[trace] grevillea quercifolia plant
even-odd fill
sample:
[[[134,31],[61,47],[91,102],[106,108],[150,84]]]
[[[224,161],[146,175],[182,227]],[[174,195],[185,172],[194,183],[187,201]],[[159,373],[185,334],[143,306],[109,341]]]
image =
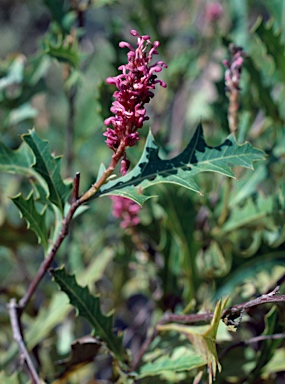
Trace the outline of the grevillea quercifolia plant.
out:
[[[115,77],[108,77],[107,83],[115,85],[117,89],[114,93],[115,100],[110,108],[113,115],[105,120],[106,130],[104,134],[107,145],[113,152],[109,166],[100,172],[96,181],[88,191],[79,196],[79,172],[75,177],[74,182],[72,200],[62,221],[59,234],[48,248],[46,257],[22,299],[17,304],[15,298],[10,301],[9,309],[14,338],[26,363],[33,382],[41,382],[25,345],[22,333],[21,315],[31,297],[50,265],[63,241],[67,236],[70,223],[77,209],[92,198],[100,196],[101,191],[107,195],[115,194],[112,198],[114,205],[113,214],[122,220],[121,228],[133,227],[139,223],[138,213],[139,205],[134,201],[140,201],[137,196],[145,188],[163,182],[179,185],[193,191],[200,192],[193,178],[197,173],[207,171],[216,172],[232,177],[231,167],[237,165],[252,169],[252,161],[263,159],[263,153],[247,143],[239,146],[232,135],[222,144],[217,147],[208,147],[204,139],[201,124],[197,129],[195,134],[183,152],[171,159],[163,160],[158,156],[158,149],[151,134],[147,138],[146,145],[139,163],[131,170],[126,150],[135,145],[139,139],[139,130],[148,118],[145,107],[154,95],[154,90],[157,84],[165,88],[166,84],[156,76],[167,65],[162,61],[152,62],[153,56],[157,55],[158,41],[152,43],[148,35],[141,35],[133,29],[130,34],[137,38],[137,47],[133,48],[128,42],[121,42],[119,47],[128,49],[128,63],[119,67],[122,73]],[[106,344],[120,368],[131,374],[131,370],[135,371],[152,340],[157,336],[158,332],[175,331],[188,334],[190,340],[197,348],[199,358],[192,367],[209,366],[210,377],[215,376],[216,366],[220,367],[214,344],[220,318],[225,317],[234,311],[224,309],[225,303],[219,302],[215,314],[189,315],[187,322],[212,320],[211,328],[201,335],[179,326],[164,326],[169,322],[185,322],[185,317],[166,316],[160,322],[152,334],[145,342],[131,365],[123,350],[122,338],[113,333],[111,317],[101,314],[99,298],[91,295],[87,288],[78,286],[74,276],[67,275],[63,267],[51,272],[55,280],[69,297],[71,304],[77,308],[80,315],[86,318],[92,326],[96,336]],[[238,49],[233,52],[233,56],[226,64],[226,84],[229,95],[233,95],[233,101],[237,106],[241,70],[244,54]],[[33,150],[36,142],[42,144],[41,140],[32,132],[25,139]],[[134,202],[114,193],[116,187],[125,189]],[[119,164],[121,176],[117,181],[108,180]],[[277,293],[277,289],[265,297],[268,302],[273,302],[272,296]],[[200,341],[205,336],[203,340],[205,353],[201,355]],[[237,314],[245,308],[243,304],[236,309]],[[67,193],[60,208],[63,215],[63,206],[68,195]],[[236,118],[237,110],[228,112]],[[275,298],[276,302],[285,300],[283,297]],[[263,303],[263,298],[251,305]],[[61,194],[55,183],[52,187]],[[22,199],[20,204],[27,204],[27,200]],[[42,216],[38,214],[38,221],[42,220]],[[209,332],[212,338],[208,344]],[[50,176],[42,172],[48,180]],[[37,163],[37,170],[42,171]],[[145,375],[141,370],[141,378]],[[53,167],[59,163],[53,162]]]
[[[108,167],[86,193],[79,197],[80,173],[75,174],[72,201],[68,212],[63,219],[60,232],[54,243],[50,248],[46,257],[40,266],[35,276],[24,295],[17,304],[15,298],[9,302],[9,310],[14,339],[18,344],[19,349],[26,363],[33,382],[39,383],[40,379],[33,364],[22,338],[21,327],[21,314],[25,308],[51,264],[58,250],[68,233],[69,226],[76,210],[96,193],[114,171],[121,160],[121,167],[120,171],[122,175],[126,174],[130,165],[126,155],[127,148],[135,145],[139,138],[138,129],[142,127],[144,121],[148,119],[144,105],[149,102],[154,95],[153,91],[157,83],[165,88],[166,84],[157,78],[156,74],[168,66],[162,61],[151,64],[153,56],[158,54],[157,49],[160,44],[157,40],[153,44],[148,35],[141,36],[137,31],[132,30],[131,35],[137,37],[137,48],[135,49],[127,42],[120,42],[120,48],[129,47],[128,64],[119,67],[123,74],[106,79],[109,84],[115,84],[118,90],[114,94],[115,100],[111,109],[115,115],[105,120],[105,125],[112,125],[112,128],[108,127],[105,134],[107,146],[113,150],[113,156]],[[124,228],[138,224],[139,220],[136,215],[139,208],[137,204],[130,200],[115,196],[114,215],[123,220],[120,226]]]
[[[118,67],[124,72],[116,77],[108,78],[106,82],[116,84],[118,89],[114,94],[116,99],[113,104],[111,111],[116,115],[105,120],[106,125],[112,124],[113,128],[107,128],[105,135],[107,138],[106,143],[113,151],[112,159],[109,165],[89,190],[79,197],[79,191],[80,175],[78,172],[74,179],[74,183],[72,203],[68,212],[63,220],[60,233],[25,294],[18,304],[21,310],[25,307],[51,263],[61,244],[67,235],[70,223],[77,209],[83,204],[95,195],[98,190],[105,184],[114,171],[119,162],[121,161],[121,173],[126,174],[130,164],[126,156],[126,149],[136,144],[139,138],[137,130],[142,127],[143,121],[148,119],[144,106],[154,95],[151,90],[155,89],[156,84],[166,87],[165,83],[157,78],[156,73],[167,67],[163,61],[159,61],[151,65],[152,56],[158,54],[157,49],[160,44],[157,40],[153,44],[148,35],[141,36],[137,31],[132,30],[131,35],[137,37],[137,48],[135,49],[127,42],[120,43],[120,48],[128,47],[130,50],[128,54],[128,64]],[[124,204],[119,203],[118,208],[114,207],[114,212],[117,217],[130,216],[125,222],[133,225],[138,222],[136,215],[137,207],[132,207],[135,203],[129,201]]]

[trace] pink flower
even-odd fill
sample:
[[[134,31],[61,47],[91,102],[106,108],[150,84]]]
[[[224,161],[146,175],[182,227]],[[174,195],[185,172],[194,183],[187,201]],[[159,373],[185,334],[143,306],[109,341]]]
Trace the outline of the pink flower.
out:
[[[122,48],[128,48],[128,63],[118,68],[122,73],[115,77],[110,77],[106,80],[108,84],[114,84],[118,90],[114,92],[114,96],[115,100],[112,105],[111,112],[115,115],[106,119],[103,123],[107,126],[112,126],[112,128],[108,127],[105,133],[107,146],[115,152],[121,145],[125,146],[122,155],[121,173],[125,174],[129,167],[129,162],[126,157],[125,149],[134,146],[140,138],[137,130],[143,126],[143,122],[150,118],[146,115],[146,111],[144,105],[149,102],[154,95],[153,91],[157,83],[164,88],[167,85],[161,80],[157,79],[156,73],[160,72],[168,66],[162,61],[158,61],[151,65],[153,55],[158,54],[157,49],[160,44],[157,40],[153,44],[148,35],[141,36],[137,31],[131,30],[131,35],[137,37],[137,47],[135,50],[128,42],[122,42],[118,45]]]
[[[205,13],[205,17],[207,21],[212,22],[218,21],[223,15],[223,9],[222,5],[218,2],[209,2],[211,3],[207,4]]]
[[[242,47],[235,46],[234,44],[230,44],[229,49],[230,55],[230,59],[228,60],[223,60],[223,63],[226,68],[225,75],[225,79],[226,91],[230,93],[234,91],[239,91],[240,89],[240,81],[242,69],[243,62],[246,55],[242,48]]]
[[[135,226],[139,224],[140,220],[137,214],[139,213],[140,207],[138,204],[131,200],[120,196],[111,196],[111,198],[113,202],[113,216],[122,220],[120,225],[123,229]]]

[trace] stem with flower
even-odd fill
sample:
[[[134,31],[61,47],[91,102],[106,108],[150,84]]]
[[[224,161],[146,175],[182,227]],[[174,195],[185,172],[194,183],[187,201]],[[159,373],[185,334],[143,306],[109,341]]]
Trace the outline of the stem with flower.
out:
[[[81,197],[81,201],[84,202],[94,195],[114,171],[120,160],[121,160],[120,174],[125,175],[129,169],[130,163],[126,154],[126,149],[135,145],[139,139],[139,135],[138,130],[143,126],[143,122],[149,119],[146,113],[145,104],[149,103],[154,94],[153,91],[157,83],[165,89],[166,83],[156,77],[156,73],[160,72],[168,66],[162,61],[158,61],[151,65],[153,56],[158,54],[157,49],[160,44],[157,40],[153,44],[148,35],[141,36],[137,31],[131,30],[131,35],[137,37],[137,47],[135,50],[128,42],[122,42],[118,45],[122,48],[129,48],[128,57],[128,63],[117,68],[123,73],[115,77],[110,77],[106,80],[108,84],[114,84],[117,88],[113,95],[115,99],[110,110],[115,114],[107,119],[103,123],[108,127],[105,133],[107,146],[113,151],[112,161],[99,180]],[[126,202],[127,198],[117,197],[114,202],[114,213],[116,217],[129,217],[129,223],[138,223],[138,219],[135,218],[134,211],[139,211],[134,205],[135,203]]]
[[[229,49],[230,58],[228,60],[224,60],[223,63],[226,68],[225,75],[225,79],[226,91],[229,98],[228,119],[230,130],[232,133],[236,133],[238,126],[239,97],[240,95],[240,82],[243,62],[246,55],[242,47],[236,46],[234,44],[230,44]]]
[[[155,89],[156,84],[166,87],[165,83],[157,78],[156,73],[167,67],[163,61],[159,61],[154,64],[150,65],[153,55],[158,54],[157,49],[160,44],[157,40],[153,44],[148,35],[142,36],[136,31],[132,30],[131,35],[137,37],[137,48],[135,49],[127,42],[120,42],[120,48],[128,47],[130,51],[128,54],[128,64],[118,67],[123,73],[115,77],[106,79],[109,84],[116,84],[118,90],[113,94],[116,99],[113,104],[111,111],[116,115],[105,120],[106,125],[112,124],[113,129],[107,127],[107,131],[104,135],[107,137],[106,144],[114,151],[110,164],[99,179],[93,184],[89,190],[80,197],[78,195],[80,178],[78,173],[74,180],[73,199],[67,215],[63,218],[61,230],[57,238],[43,262],[22,299],[20,301],[18,307],[20,313],[23,311],[38,285],[51,264],[60,246],[67,235],[70,223],[77,209],[93,196],[108,179],[114,171],[121,159],[121,173],[124,175],[128,170],[130,163],[126,156],[126,148],[134,146],[139,138],[137,129],[142,127],[144,121],[148,120],[144,106],[154,95],[151,89]],[[133,224],[138,222],[135,216],[137,209],[132,208],[133,211],[128,222]]]

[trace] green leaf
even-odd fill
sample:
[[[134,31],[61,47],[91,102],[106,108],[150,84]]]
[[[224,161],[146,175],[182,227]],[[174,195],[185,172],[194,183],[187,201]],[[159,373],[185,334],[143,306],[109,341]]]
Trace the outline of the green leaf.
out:
[[[71,304],[78,309],[78,314],[86,319],[92,326],[94,335],[100,337],[106,344],[115,357],[122,362],[124,361],[126,357],[122,344],[122,337],[115,336],[112,329],[113,320],[113,316],[106,316],[102,314],[100,307],[100,299],[90,294],[88,288],[79,286],[76,281],[75,276],[68,275],[63,267],[51,272],[55,280],[63,291],[68,295]]]
[[[10,111],[7,117],[6,123],[4,123],[8,126],[13,126],[19,123],[28,119],[33,119],[38,115],[38,111],[34,108],[32,106],[30,103],[25,103],[21,105],[21,106]]]
[[[158,148],[151,133],[149,133],[143,153],[139,162],[130,172],[123,176],[102,186],[95,196],[118,194],[124,195],[140,204],[144,203],[143,191],[147,188],[160,183],[170,183],[182,186],[199,193],[199,189],[193,178],[199,173],[208,171],[220,173],[230,177],[234,177],[231,168],[235,166],[240,166],[253,169],[252,164],[253,161],[264,159],[264,154],[261,150],[254,148],[248,143],[242,145],[238,145],[233,135],[228,136],[224,143],[216,147],[211,147],[206,144],[203,135],[201,123],[190,142],[184,151],[174,158],[167,160],[162,160],[158,154]]]
[[[198,356],[202,357],[204,361],[204,365],[208,364],[209,378],[209,383],[212,384],[212,380],[215,379],[216,373],[216,367],[221,372],[221,366],[218,360],[218,357],[216,349],[216,340],[218,328],[221,320],[222,313],[227,301],[227,299],[221,300],[216,305],[212,321],[210,326],[187,326],[173,323],[162,325],[157,326],[157,331],[175,331],[186,335],[189,340],[192,344]]]
[[[54,0],[44,0],[44,4],[48,7],[51,13],[52,17],[52,19],[56,21],[59,26],[64,34],[66,34],[70,33],[72,27],[71,23],[66,21],[70,18],[70,14],[75,14],[73,18],[74,20],[75,16],[76,16],[75,12],[70,11],[71,7],[71,3],[70,5],[69,2]]]
[[[280,30],[276,31],[276,28],[274,28],[274,23],[273,19],[266,23],[263,22],[261,18],[260,19],[255,26],[255,32],[266,47],[269,55],[271,55],[274,60],[276,67],[276,69],[279,74],[282,81],[285,81],[285,47],[281,40],[281,35],[282,35]]]
[[[26,332],[26,337],[28,349],[31,350],[45,338],[56,326],[64,321],[71,309],[71,307],[68,303],[67,296],[62,292],[57,292],[52,298],[48,305],[49,306],[42,306],[36,318],[34,319],[29,318],[29,327]],[[87,284],[93,284],[101,278],[104,270],[111,261],[113,256],[113,251],[109,248],[104,248],[102,253],[99,254],[88,267],[87,269],[82,271],[79,276],[79,281],[83,281]],[[18,349],[16,343],[12,343],[8,350],[2,353],[1,358],[1,364],[4,366],[16,356],[18,352]]]
[[[264,229],[270,224],[269,220],[269,216],[277,216],[281,217],[284,216],[284,208],[278,204],[277,197],[273,195],[264,197],[260,194],[247,199],[245,203],[241,206],[236,206],[232,211],[231,215],[222,228],[223,232],[230,232],[234,231],[239,228],[252,225],[258,222],[259,226],[263,224]]]
[[[274,356],[272,358],[263,369],[263,375],[266,377],[273,374],[273,373],[280,372],[284,372],[285,370],[285,350],[284,348],[280,348],[280,349],[275,350]]]
[[[36,162],[33,166],[35,170],[39,173],[46,182],[48,186],[50,195],[49,197],[50,201],[56,205],[63,212],[64,205],[67,198],[69,194],[71,189],[71,185],[65,184],[62,179],[60,174],[61,158],[59,157],[55,157],[50,154],[50,147],[48,142],[39,138],[36,133],[35,130],[31,130],[29,133],[22,136],[23,140],[27,143],[32,150],[35,156]]]
[[[32,153],[28,147],[24,143],[16,150],[12,150],[0,141],[0,171],[4,172],[16,174],[21,174],[29,177],[29,168],[33,165],[34,161],[34,157]]]
[[[48,305],[41,307],[37,317],[33,320],[29,319],[29,323],[30,327],[26,330],[26,335],[27,345],[30,351],[39,343],[58,325],[64,321],[71,309],[71,307],[68,303],[68,297],[62,292],[57,292],[52,298]],[[104,248],[103,252],[96,257],[88,267],[79,274],[79,282],[84,281],[84,283],[92,285],[101,278],[105,269],[110,263],[113,257],[113,251],[109,248]],[[16,344],[11,344],[9,350],[2,354],[1,363],[5,366],[10,360],[14,358],[18,351]]]
[[[250,80],[250,86],[253,86],[255,89],[254,95],[256,99],[256,103],[262,108],[263,108],[266,114],[267,115],[271,116],[274,120],[279,122],[282,121],[278,108],[275,102],[271,96],[273,89],[273,87],[266,84],[262,76],[260,71],[257,67],[255,62],[250,58],[248,57],[245,62],[245,69],[249,72]],[[252,101],[253,93],[251,89],[249,97]]]
[[[24,74],[25,58],[23,55],[19,54],[15,58],[11,63],[10,65],[6,76],[1,78],[0,81],[0,90],[4,89],[13,84],[18,84],[22,82]]]
[[[62,360],[57,361],[57,365],[65,368],[64,372],[61,376],[61,380],[65,372],[69,372],[73,367],[84,364],[94,360],[97,354],[101,344],[97,339],[90,336],[86,336],[76,340],[72,343],[70,356]]]
[[[33,192],[31,192],[29,196],[25,199],[19,194],[11,199],[20,211],[22,217],[26,220],[28,224],[28,228],[34,231],[37,236],[39,242],[43,245],[44,249],[47,249],[48,245],[48,232],[46,226],[45,208],[41,214],[36,209],[33,197]]]
[[[229,207],[232,209],[246,199],[255,193],[259,184],[267,178],[267,172],[265,163],[261,163],[257,168],[253,174],[249,171],[248,173],[235,183],[231,195],[229,203]]]
[[[282,343],[282,339],[273,340],[275,339],[263,340],[262,344],[257,353],[256,360],[256,365],[253,370],[253,371],[249,373],[248,378],[248,383],[255,383],[260,376],[262,369],[271,359],[274,355],[276,348]],[[273,306],[270,311],[266,314],[265,319],[265,328],[262,335],[269,336],[273,334],[278,332],[276,328],[278,323],[278,314],[276,306]]]
[[[47,38],[44,42],[44,52],[50,56],[57,59],[58,61],[67,63],[71,66],[75,68],[78,67],[79,63],[79,55],[76,43],[70,43],[66,42],[63,38],[59,36],[58,41],[54,43],[48,39]]]
[[[253,259],[251,259],[247,262],[243,263],[240,267],[236,267],[234,271],[224,281],[217,290],[213,297],[214,299],[218,298],[222,296],[228,295],[233,293],[237,287],[249,281],[255,286],[258,279],[258,275],[264,271],[273,271],[274,267],[280,266],[284,268],[284,251],[277,251],[264,254]],[[273,281],[278,281],[279,276]]]
[[[18,371],[14,372],[11,376],[11,373],[5,373],[4,371],[0,371],[0,380],[2,384],[19,384],[20,382],[18,378],[19,373]]]
[[[174,350],[171,356],[162,356],[154,361],[144,364],[140,369],[138,379],[145,378],[143,377],[150,376],[161,375],[166,373],[166,371],[174,372],[188,371],[205,365],[206,363],[204,359],[200,356],[196,354],[189,348],[182,347]],[[180,353],[177,356],[177,350]]]
[[[37,180],[41,186],[46,192],[48,194],[47,186],[45,182],[42,178],[32,167],[34,165],[35,161],[34,155],[26,144],[27,143],[22,143],[20,147],[16,150],[12,150],[0,142],[0,171],[2,172],[21,175]]]

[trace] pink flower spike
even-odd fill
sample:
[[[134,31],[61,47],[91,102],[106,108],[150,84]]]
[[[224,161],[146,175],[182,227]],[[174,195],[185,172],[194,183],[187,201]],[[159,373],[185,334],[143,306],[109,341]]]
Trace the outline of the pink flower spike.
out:
[[[124,174],[127,172],[126,163],[128,161],[126,157],[125,149],[135,145],[139,139],[137,130],[142,127],[144,121],[149,119],[146,114],[145,106],[155,94],[150,90],[154,90],[157,84],[165,88],[166,84],[161,80],[157,79],[156,73],[160,72],[168,66],[161,60],[151,65],[153,55],[158,54],[157,49],[160,44],[158,41],[152,43],[149,35],[141,35],[135,30],[131,30],[131,35],[137,37],[137,48],[133,48],[129,43],[124,41],[118,45],[122,48],[128,48],[129,52],[127,53],[128,63],[119,67],[120,74],[114,77],[108,77],[106,81],[108,84],[115,85],[117,89],[113,95],[116,100],[112,103],[111,112],[115,115],[104,120],[104,124],[108,127],[105,133],[107,146],[115,152],[120,147],[122,160],[120,173]]]

